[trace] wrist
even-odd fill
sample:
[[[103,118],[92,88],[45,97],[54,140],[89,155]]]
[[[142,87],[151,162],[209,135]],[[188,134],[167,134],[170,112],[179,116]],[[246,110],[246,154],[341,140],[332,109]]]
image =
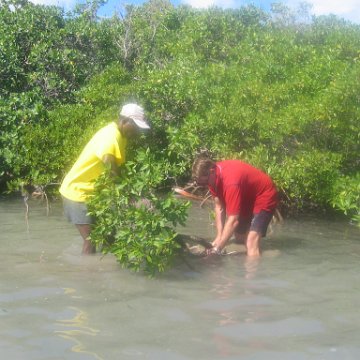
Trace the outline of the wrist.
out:
[[[222,251],[220,247],[216,246],[213,246],[212,250],[215,254],[220,255],[221,255]]]

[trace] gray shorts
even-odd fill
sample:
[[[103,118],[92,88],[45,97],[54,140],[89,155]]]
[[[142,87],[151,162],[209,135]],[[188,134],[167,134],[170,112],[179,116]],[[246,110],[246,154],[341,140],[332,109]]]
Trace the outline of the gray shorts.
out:
[[[74,224],[93,224],[94,222],[94,218],[88,215],[88,210],[86,204],[83,202],[76,202],[68,199],[64,197],[62,197],[63,201],[64,211],[65,216],[67,217],[68,221]]]
[[[255,214],[250,218],[240,218],[239,220],[239,224],[236,230],[235,231],[239,234],[244,234],[248,232],[249,231],[255,231],[259,233],[264,237],[266,236],[268,226],[273,216],[273,212],[269,212],[262,209],[259,213]]]

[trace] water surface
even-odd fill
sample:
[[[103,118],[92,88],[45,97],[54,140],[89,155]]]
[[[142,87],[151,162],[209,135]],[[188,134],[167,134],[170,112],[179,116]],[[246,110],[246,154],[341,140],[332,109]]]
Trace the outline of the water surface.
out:
[[[360,280],[360,238],[359,230],[343,221],[316,219],[312,218],[288,220],[264,241],[264,253],[259,262],[248,261],[243,254],[209,259],[189,258],[187,264],[179,260],[169,272],[155,279],[121,269],[112,255],[80,256],[82,241],[75,228],[63,218],[61,203],[52,203],[49,216],[43,202],[30,201],[29,219],[25,220],[25,206],[20,198],[0,199],[0,346],[2,359],[159,359],[174,360],[197,359],[292,359],[360,359]],[[186,228],[182,232],[211,238],[214,231],[207,211],[194,205]]]

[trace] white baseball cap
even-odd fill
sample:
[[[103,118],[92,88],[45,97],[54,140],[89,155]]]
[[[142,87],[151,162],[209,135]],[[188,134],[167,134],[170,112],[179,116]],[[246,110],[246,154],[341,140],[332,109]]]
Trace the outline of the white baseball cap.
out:
[[[123,106],[120,112],[120,115],[130,118],[134,121],[137,126],[143,129],[150,129],[150,128],[149,124],[145,121],[144,109],[140,106],[134,103],[130,103]]]

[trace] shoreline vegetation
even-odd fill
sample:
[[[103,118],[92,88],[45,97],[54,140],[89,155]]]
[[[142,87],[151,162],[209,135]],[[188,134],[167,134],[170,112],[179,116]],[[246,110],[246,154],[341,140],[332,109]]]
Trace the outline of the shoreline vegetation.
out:
[[[252,5],[234,9],[211,8],[206,10],[196,10],[186,6],[173,6],[168,0],[150,0],[139,6],[131,6],[110,18],[98,18],[97,13],[103,1],[88,1],[69,13],[56,6],[35,5],[25,0],[0,0],[0,193],[36,187],[48,193],[57,193],[56,187],[95,131],[118,116],[118,109],[124,102],[137,102],[145,108],[152,125],[151,133],[130,147],[128,158],[132,164],[139,163],[143,166],[134,172],[128,169],[138,183],[149,187],[147,172],[152,174],[151,186],[158,191],[170,190],[174,187],[185,187],[190,177],[191,164],[197,154],[207,150],[215,159],[241,159],[263,170],[273,178],[281,194],[283,214],[314,209],[320,212],[334,210],[345,215],[355,223],[360,224],[360,170],[360,26],[333,16],[309,16],[309,4],[304,3],[295,11],[281,4],[274,4],[268,13]]]

